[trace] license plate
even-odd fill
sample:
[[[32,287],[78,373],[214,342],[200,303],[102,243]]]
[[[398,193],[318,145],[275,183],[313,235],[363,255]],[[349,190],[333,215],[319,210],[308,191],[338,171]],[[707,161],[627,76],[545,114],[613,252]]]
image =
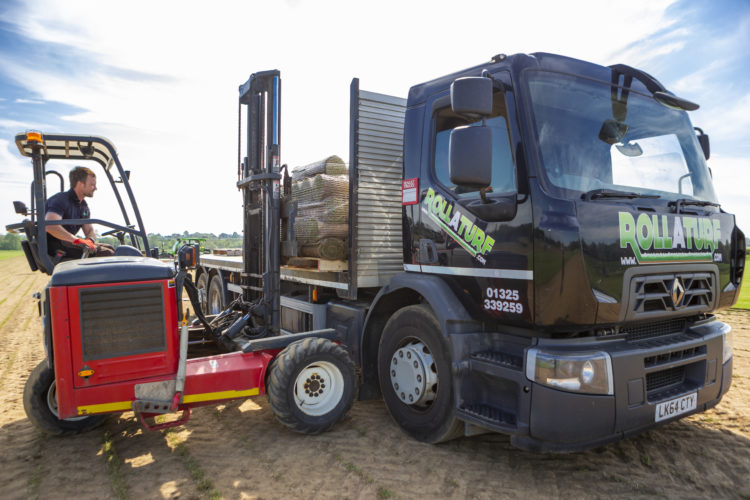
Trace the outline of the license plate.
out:
[[[655,410],[655,421],[657,422],[683,414],[696,409],[697,405],[697,391],[689,394],[685,395],[666,401],[657,404]]]

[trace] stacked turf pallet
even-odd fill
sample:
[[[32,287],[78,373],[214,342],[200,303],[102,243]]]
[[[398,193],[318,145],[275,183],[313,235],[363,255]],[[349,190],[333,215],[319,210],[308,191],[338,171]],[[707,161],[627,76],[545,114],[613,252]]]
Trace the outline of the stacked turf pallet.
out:
[[[349,184],[348,169],[342,159],[336,156],[332,156],[321,161],[295,169],[292,175],[292,200],[297,202],[298,209],[294,225],[294,231],[298,246],[300,256],[311,257],[329,260],[346,260],[347,251],[349,199]]]

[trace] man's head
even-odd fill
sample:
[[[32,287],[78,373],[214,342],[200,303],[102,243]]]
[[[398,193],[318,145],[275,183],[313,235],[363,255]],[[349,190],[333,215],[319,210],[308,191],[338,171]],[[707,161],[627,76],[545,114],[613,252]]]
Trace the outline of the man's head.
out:
[[[74,189],[81,199],[84,197],[92,197],[96,188],[96,177],[94,173],[91,169],[85,167],[77,166],[70,171],[69,175],[70,185],[72,189]]]

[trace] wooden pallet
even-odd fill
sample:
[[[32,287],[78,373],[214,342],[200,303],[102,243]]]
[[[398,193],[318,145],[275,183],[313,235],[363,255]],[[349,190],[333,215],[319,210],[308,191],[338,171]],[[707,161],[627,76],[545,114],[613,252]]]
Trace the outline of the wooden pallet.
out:
[[[242,250],[240,249],[214,249],[212,252],[213,255],[239,256],[243,255],[242,254]]]
[[[309,257],[290,257],[285,267],[294,268],[298,268],[308,270],[312,270],[332,272],[343,271],[348,271],[348,262],[341,260],[328,260]]]

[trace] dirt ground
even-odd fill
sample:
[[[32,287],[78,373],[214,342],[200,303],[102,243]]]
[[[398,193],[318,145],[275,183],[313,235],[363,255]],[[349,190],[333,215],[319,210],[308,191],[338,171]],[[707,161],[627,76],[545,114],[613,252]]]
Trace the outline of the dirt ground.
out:
[[[750,498],[750,312],[731,310],[719,316],[733,326],[735,336],[733,388],[715,409],[594,451],[565,455],[537,455],[513,449],[506,436],[492,434],[466,438],[435,446],[418,443],[404,435],[389,417],[382,401],[356,402],[348,417],[330,432],[314,437],[293,434],[275,422],[265,397],[213,407],[197,408],[189,424],[173,431],[145,432],[130,413],[110,417],[102,427],[83,435],[61,438],[43,436],[25,419],[21,396],[28,373],[44,358],[40,321],[31,293],[43,289],[47,277],[29,271],[23,257],[0,261],[0,423],[0,497],[5,498],[314,498],[494,498],[599,497]]]

